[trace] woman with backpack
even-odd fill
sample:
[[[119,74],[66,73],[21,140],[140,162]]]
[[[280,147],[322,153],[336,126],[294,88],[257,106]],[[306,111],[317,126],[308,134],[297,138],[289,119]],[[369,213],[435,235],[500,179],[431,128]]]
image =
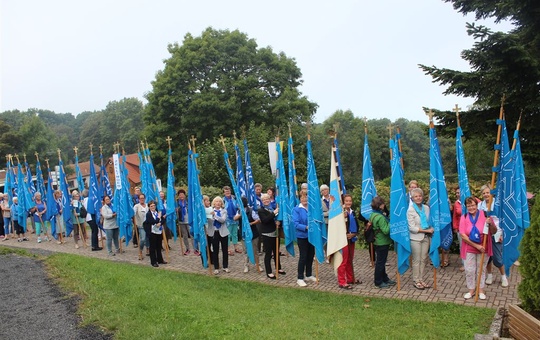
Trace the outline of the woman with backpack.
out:
[[[479,291],[479,299],[484,300],[487,298],[484,291],[487,262],[488,257],[484,257],[483,263],[481,263],[483,253],[492,256],[492,235],[497,232],[497,228],[491,219],[484,214],[484,212],[479,210],[477,200],[473,197],[468,197],[465,201],[467,212],[461,216],[459,228],[459,233],[461,234],[462,242],[460,253],[461,257],[464,261],[466,284],[469,291],[464,296],[465,299],[469,299],[474,295],[477,281],[478,272],[482,266],[482,274],[480,278]],[[486,223],[489,227],[488,234],[483,234],[483,230]]]
[[[390,244],[392,244],[392,241],[390,237],[390,225],[388,216],[383,213],[385,210],[385,204],[382,198],[377,196],[372,199],[371,208],[372,206],[372,213],[370,216],[371,227],[374,233],[374,244],[376,263],[375,261],[374,280],[375,286],[381,289],[386,289],[396,284],[394,280],[390,280],[386,272],[386,263]]]

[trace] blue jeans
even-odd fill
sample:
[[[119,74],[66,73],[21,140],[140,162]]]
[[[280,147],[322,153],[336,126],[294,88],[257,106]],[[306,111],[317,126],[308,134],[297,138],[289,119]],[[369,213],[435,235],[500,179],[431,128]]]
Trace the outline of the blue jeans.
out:
[[[4,230],[5,236],[9,236],[7,235],[10,234],[10,224],[11,218],[9,217],[3,217],[4,225]]]
[[[138,242],[140,251],[141,251],[145,248],[143,247],[146,246],[148,250],[150,247],[150,241],[146,234],[146,233],[143,227],[137,227],[138,229],[139,238]]]
[[[119,228],[114,228],[116,229],[105,229],[107,241],[106,242],[107,249],[109,253],[112,253],[112,243],[114,240],[114,244],[117,251],[119,250]]]

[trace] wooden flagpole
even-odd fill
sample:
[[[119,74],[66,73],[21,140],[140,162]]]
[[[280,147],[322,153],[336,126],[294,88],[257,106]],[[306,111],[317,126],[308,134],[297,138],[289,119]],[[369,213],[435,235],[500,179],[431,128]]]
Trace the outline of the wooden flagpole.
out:
[[[394,242],[394,246],[396,254],[396,268],[397,286],[397,291],[400,291],[401,289],[401,277],[399,271],[399,265],[398,261],[397,252],[396,242]],[[389,131],[389,140],[391,140],[394,127],[393,127],[391,123],[387,126],[387,130]],[[392,150],[391,147],[389,151],[390,153],[390,160],[391,160],[393,156]]]
[[[370,265],[373,269],[374,267],[374,244],[372,241],[370,244],[369,242],[370,260]],[[366,136],[368,133],[367,122],[368,118],[366,117],[363,118],[364,124],[364,132]],[[371,223],[370,221],[369,223]]]
[[[208,274],[212,276],[212,270],[211,265],[213,265],[211,257],[210,249],[210,245],[208,241],[207,233],[206,232],[206,228],[204,228],[204,236],[207,240],[206,245],[207,258],[208,268]],[[195,166],[195,172],[197,169],[197,161],[194,155],[196,152],[196,141],[197,139],[193,134],[188,142],[188,149],[193,151],[192,155]],[[180,242],[182,248],[182,242]],[[198,250],[201,252],[202,250],[203,249]],[[181,232],[181,227],[180,229],[180,234]],[[188,178],[188,182],[189,184],[189,180]]]
[[[484,250],[481,254],[480,268],[478,270],[478,275],[476,284],[475,301],[476,302],[478,301],[480,285],[480,281],[482,276],[483,271],[483,267],[487,238],[489,235],[489,231],[488,234],[484,236],[482,245]],[[494,170],[499,164],[499,155],[500,151],[496,148],[494,153],[494,157],[493,168]],[[499,116],[499,120],[502,120],[504,117],[504,106],[505,96],[504,93],[501,100],[501,104]],[[501,137],[502,131],[502,125],[498,125],[498,129],[497,136],[496,145],[500,144]],[[492,190],[494,188],[497,172],[492,170],[491,186]],[[491,194],[488,200],[488,211],[491,211],[491,208],[493,196]]]
[[[72,206],[72,209],[74,213],[73,215],[76,217],[79,233],[79,239],[82,240],[84,248],[87,248],[86,237],[86,230],[83,230],[83,225],[82,227],[79,221],[79,217],[76,212],[76,208]],[[73,149],[75,153],[75,156],[77,156],[78,148],[75,146]],[[79,204],[83,205],[82,204],[79,200],[78,203]],[[74,236],[74,242],[75,240],[75,234]],[[79,193],[82,194],[82,192]]]

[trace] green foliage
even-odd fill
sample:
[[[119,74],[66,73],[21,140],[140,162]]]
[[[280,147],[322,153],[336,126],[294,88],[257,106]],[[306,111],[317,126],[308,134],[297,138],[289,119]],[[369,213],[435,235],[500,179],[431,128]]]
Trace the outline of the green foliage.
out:
[[[523,113],[521,130],[523,159],[536,165],[540,164],[540,140],[535,139],[540,120],[540,3],[536,1],[506,0],[502,1],[478,0],[444,0],[451,3],[462,14],[474,13],[477,19],[494,18],[498,20],[508,20],[515,27],[507,33],[493,31],[481,25],[467,24],[467,31],[476,41],[471,49],[464,50],[460,56],[470,64],[472,71],[460,71],[420,65],[421,69],[437,83],[448,86],[444,93],[476,98],[474,107],[463,113],[461,120],[462,126],[469,134],[481,138],[486,137],[491,145],[495,142],[496,120],[499,116],[499,108],[502,96],[506,95],[505,108],[505,115],[509,129],[513,130],[521,113]],[[452,111],[437,112],[437,116],[445,127],[451,127],[445,131],[450,134],[456,125],[456,116]]]
[[[22,148],[21,150],[22,143],[20,134],[4,121],[0,119],[0,131],[3,131],[0,135],[0,155],[4,155],[18,153],[22,152]]]
[[[520,258],[520,265],[519,269],[522,279],[518,287],[518,293],[521,300],[523,308],[532,314],[540,315],[540,201],[535,203],[531,213],[531,223],[529,227],[526,231],[520,245],[520,249],[521,253]]]
[[[56,254],[46,259],[48,270],[64,289],[81,297],[81,305],[78,311],[85,324],[94,324],[114,333],[115,339],[161,339],[178,338],[201,339],[236,339],[245,337],[257,339],[274,339],[278,337],[290,339],[320,338],[329,339],[374,339],[378,338],[411,339],[471,338],[473,334],[487,332],[494,310],[447,303],[430,303],[400,299],[368,298],[347,294],[339,294],[295,288],[270,286],[265,284],[163,270],[156,270],[152,267],[113,262],[65,254]],[[355,327],[360,319],[362,327]],[[417,324],[410,320],[423,320]],[[330,315],[340,315],[331,319]]]
[[[287,57],[284,53],[275,54],[270,47],[258,48],[254,39],[248,39],[247,35],[238,31],[218,30],[208,28],[198,37],[193,37],[190,33],[185,36],[182,45],[176,43],[168,46],[171,57],[165,61],[165,68],[157,73],[156,78],[152,83],[153,89],[146,95],[148,102],[145,118],[147,125],[145,134],[149,139],[151,149],[161,150],[166,145],[158,139],[168,133],[176,141],[188,140],[189,135],[194,135],[202,142],[216,138],[221,134],[230,136],[233,130],[249,122],[253,122],[257,125],[264,124],[269,127],[283,127],[290,122],[298,123],[311,120],[317,106],[301,94],[298,88],[302,83],[300,70],[297,66],[295,60]],[[159,156],[155,165],[157,173],[163,173],[167,163]]]

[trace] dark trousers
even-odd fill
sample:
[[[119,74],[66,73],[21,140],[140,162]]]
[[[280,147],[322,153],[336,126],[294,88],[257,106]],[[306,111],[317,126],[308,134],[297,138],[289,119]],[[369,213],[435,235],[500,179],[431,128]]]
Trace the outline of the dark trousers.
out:
[[[315,250],[314,245],[310,244],[307,238],[298,238],[297,241],[298,246],[300,255],[299,254],[298,270],[298,274],[297,279],[304,279],[304,270],[306,277],[312,276],[312,266],[314,258]]]
[[[219,255],[220,243],[221,245],[222,254],[223,260],[223,268],[228,268],[228,236],[224,237],[221,237],[218,230],[216,230],[212,239],[212,261],[215,270],[219,269]],[[227,227],[223,225],[222,227]]]
[[[95,221],[95,214],[91,214],[92,220],[88,221],[88,223],[91,228],[91,247],[94,248],[94,249],[99,247],[98,240],[98,227]]]
[[[272,258],[272,254],[276,254],[276,256],[274,256],[274,261],[278,263],[278,270],[282,269],[281,268],[281,263],[277,262],[279,258],[279,255],[276,248],[276,237],[270,237],[263,235],[261,236],[265,254],[264,261],[266,274],[271,274],[272,272],[271,262]]]
[[[384,282],[388,282],[389,278],[386,272],[386,263],[389,249],[389,245],[380,245],[382,246],[375,245],[374,247],[375,251],[375,255],[376,259],[374,273],[374,284],[378,286]]]
[[[150,239],[150,256],[151,264],[163,263],[164,261],[162,255],[162,238],[163,238],[162,234],[159,234],[149,233]]]

